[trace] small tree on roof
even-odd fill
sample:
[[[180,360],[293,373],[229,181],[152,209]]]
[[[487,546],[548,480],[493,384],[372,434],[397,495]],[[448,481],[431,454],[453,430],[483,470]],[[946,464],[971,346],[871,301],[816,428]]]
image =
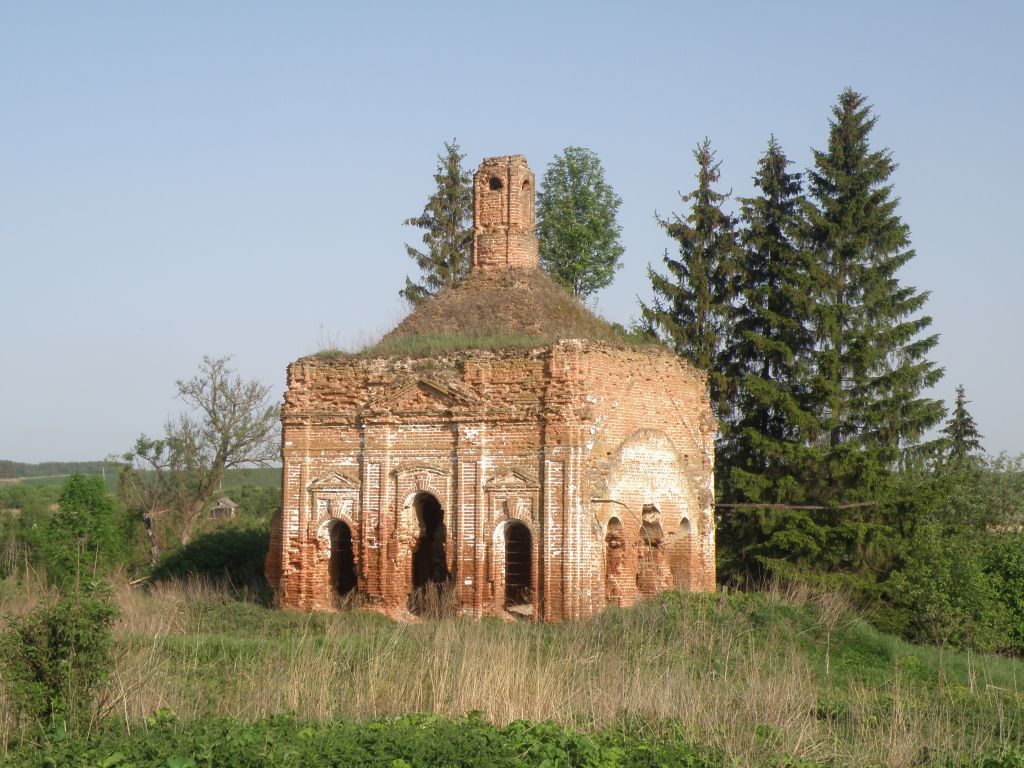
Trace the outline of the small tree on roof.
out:
[[[606,181],[600,158],[591,150],[580,147],[567,147],[548,165],[541,183],[538,196],[537,227],[540,261],[546,272],[580,299],[584,299],[611,283],[624,251],[620,241],[621,228],[616,219],[622,200]]]
[[[461,167],[465,156],[459,153],[459,146],[454,139],[451,143],[444,142],[445,151],[438,155],[437,172],[433,175],[438,188],[429,198],[420,217],[406,219],[404,224],[424,229],[422,240],[427,249],[423,251],[406,244],[407,253],[416,263],[422,273],[419,282],[413,282],[407,275],[405,287],[398,292],[414,306],[461,280],[470,268],[473,237],[473,197],[471,176]]]

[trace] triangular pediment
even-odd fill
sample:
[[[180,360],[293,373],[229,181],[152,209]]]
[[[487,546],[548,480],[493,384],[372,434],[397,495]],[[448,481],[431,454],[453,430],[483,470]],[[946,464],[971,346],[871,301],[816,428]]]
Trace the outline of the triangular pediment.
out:
[[[474,402],[475,398],[471,393],[452,385],[425,378],[417,378],[401,384],[373,402],[370,407],[374,410],[389,410],[401,412],[429,410],[444,410]]]
[[[356,490],[359,486],[358,480],[346,473],[334,471],[312,481],[309,485],[309,490],[320,491],[339,491]]]
[[[486,489],[491,491],[507,489],[522,490],[536,490],[539,486],[536,480],[527,474],[517,470],[509,470],[499,473],[489,479],[485,485]]]

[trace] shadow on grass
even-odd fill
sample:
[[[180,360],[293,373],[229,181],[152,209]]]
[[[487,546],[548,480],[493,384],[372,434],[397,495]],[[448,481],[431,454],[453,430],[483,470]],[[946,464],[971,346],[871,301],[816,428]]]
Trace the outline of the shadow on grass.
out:
[[[151,573],[151,583],[191,579],[199,577],[218,585],[227,593],[266,605],[272,603],[272,594],[263,572],[264,562],[269,546],[269,531],[263,528],[249,527],[226,527],[198,536],[185,546],[161,559]]]

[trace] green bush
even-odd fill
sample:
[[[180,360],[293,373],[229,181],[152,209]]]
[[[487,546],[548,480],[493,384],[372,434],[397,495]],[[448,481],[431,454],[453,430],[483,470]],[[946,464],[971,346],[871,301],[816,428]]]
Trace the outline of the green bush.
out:
[[[1008,641],[1009,618],[1000,594],[1000,580],[990,569],[991,553],[997,534],[960,527],[950,527],[928,520],[918,525],[911,539],[906,565],[891,578],[892,595],[907,614],[909,635],[914,640],[991,652],[1006,648]]]
[[[71,731],[81,730],[92,722],[95,693],[111,667],[112,638],[111,626],[118,613],[112,602],[110,586],[103,581],[81,583],[59,597],[55,604],[42,606],[24,616],[10,618],[7,628],[0,637],[0,653],[5,661],[3,672],[10,698],[21,716],[42,729],[63,723]]]
[[[226,526],[211,532],[200,534],[188,544],[163,558],[154,569],[151,577],[153,581],[158,581],[195,576],[207,577],[216,581],[225,580],[235,587],[247,587],[257,591],[264,591],[268,589],[263,572],[263,565],[269,545],[269,530],[264,526]]]
[[[1013,653],[1024,657],[1024,534],[1005,532],[998,536],[991,550],[990,569],[997,582],[999,599],[1004,609],[1008,625],[1007,634],[1007,648]]]
[[[114,502],[100,477],[74,474],[62,486],[58,500],[58,508],[46,525],[44,541],[42,547],[47,574],[51,581],[60,585],[70,584],[81,570],[95,570],[105,572],[124,559],[124,538],[118,527]]]

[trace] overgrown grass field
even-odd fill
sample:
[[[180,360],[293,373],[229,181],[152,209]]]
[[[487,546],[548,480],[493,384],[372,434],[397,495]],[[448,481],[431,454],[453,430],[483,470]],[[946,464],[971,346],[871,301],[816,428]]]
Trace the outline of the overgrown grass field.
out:
[[[419,729],[448,728],[452,719],[476,712],[500,729],[516,721],[554,722],[569,741],[589,732],[606,748],[643,743],[678,750],[678,756],[711,755],[709,764],[763,765],[798,759],[801,764],[903,766],[978,762],[1024,748],[1024,663],[1005,658],[976,656],[915,646],[874,630],[833,595],[774,591],[728,596],[667,594],[628,610],[611,610],[590,621],[554,625],[456,620],[398,625],[375,613],[307,614],[274,610],[201,581],[160,583],[147,590],[122,584],[118,591],[117,662],[100,698],[106,726],[93,734],[93,744],[111,744],[110,727],[126,746],[153,727],[167,740],[176,732],[186,747],[221,718],[253,723],[253,740],[270,728],[266,719],[288,714],[318,732],[336,719],[357,724],[416,713],[442,716]],[[2,613],[22,613],[51,595],[30,580],[4,582]],[[2,705],[2,748],[6,752],[28,734],[5,699]],[[614,762],[553,762],[549,765],[658,765],[625,759]],[[396,752],[385,764],[409,758]]]

